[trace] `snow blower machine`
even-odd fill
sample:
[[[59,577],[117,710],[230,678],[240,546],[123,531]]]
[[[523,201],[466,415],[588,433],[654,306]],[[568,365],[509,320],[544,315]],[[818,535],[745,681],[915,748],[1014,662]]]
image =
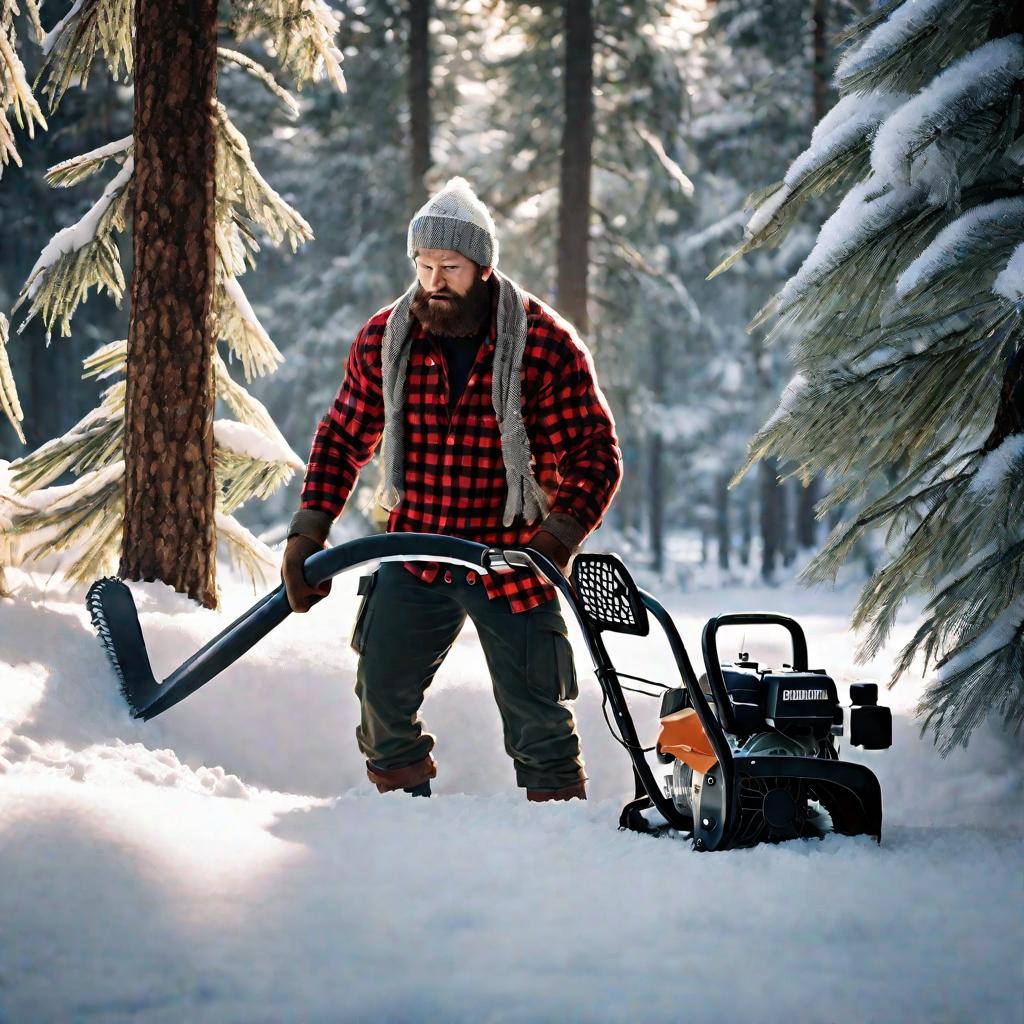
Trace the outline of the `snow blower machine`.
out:
[[[827,834],[881,836],[881,795],[876,776],[861,764],[839,760],[835,738],[844,732],[844,712],[834,680],[823,670],[809,668],[806,639],[797,621],[775,613],[736,613],[713,616],[701,637],[706,673],[698,679],[672,618],[655,597],[637,587],[620,559],[610,554],[577,554],[569,580],[545,556],[528,548],[502,549],[443,535],[392,533],[350,541],[311,555],[303,569],[312,586],[349,569],[378,561],[445,561],[487,572],[529,567],[549,580],[574,613],[592,659],[610,730],[631,758],[636,791],[620,813],[619,828],[655,835],[668,834],[688,838],[696,850],[711,851]],[[283,585],[268,594],[161,682],[152,671],[132,594],[122,581],[107,577],[92,584],[86,600],[95,627],[121,683],[121,690],[136,718],[152,719],[191,694],[236,660],[291,613]],[[665,634],[680,677],[671,685],[619,671],[611,661],[602,634],[609,631],[648,637],[652,615]],[[721,661],[716,640],[723,626],[773,625],[789,631],[792,659],[777,670],[760,666],[743,654],[733,662]],[[876,684],[851,685],[850,743],[867,750],[891,746],[891,713],[877,704]],[[661,693],[660,722],[656,744],[642,745],[624,691],[652,694],[651,686]],[[625,679],[642,684],[645,690],[622,683]],[[646,755],[656,753],[656,769]]]

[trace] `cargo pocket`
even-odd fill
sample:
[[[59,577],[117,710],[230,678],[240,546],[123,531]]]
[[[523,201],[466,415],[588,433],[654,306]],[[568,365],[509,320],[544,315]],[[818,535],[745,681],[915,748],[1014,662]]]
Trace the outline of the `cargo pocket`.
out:
[[[370,574],[359,578],[357,592],[361,597],[350,639],[350,646],[352,650],[361,655],[363,653],[371,615],[369,614],[371,603],[371,597],[377,581],[377,570]]]
[[[531,692],[544,698],[560,701],[575,700],[579,695],[572,650],[566,625],[559,612],[537,611],[531,613],[527,647],[527,684]]]

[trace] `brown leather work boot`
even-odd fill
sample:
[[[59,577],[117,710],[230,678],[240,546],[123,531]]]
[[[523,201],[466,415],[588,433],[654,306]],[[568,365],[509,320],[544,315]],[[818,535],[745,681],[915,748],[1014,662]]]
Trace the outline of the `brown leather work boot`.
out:
[[[437,776],[437,768],[432,756],[428,754],[425,758],[413,763],[389,769],[370,761],[366,761],[367,775],[370,781],[374,783],[381,794],[400,789],[413,789]]]
[[[564,801],[575,799],[587,800],[585,780],[575,784],[555,790],[546,790],[526,789],[527,800],[531,802]]]

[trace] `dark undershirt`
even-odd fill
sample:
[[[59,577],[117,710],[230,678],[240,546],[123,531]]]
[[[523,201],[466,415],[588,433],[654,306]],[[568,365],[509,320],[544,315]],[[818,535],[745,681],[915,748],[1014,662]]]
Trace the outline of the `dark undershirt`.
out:
[[[449,410],[454,409],[465,389],[481,343],[485,334],[482,332],[475,337],[461,337],[457,338],[434,336],[446,362],[449,388],[449,397],[448,406]]]

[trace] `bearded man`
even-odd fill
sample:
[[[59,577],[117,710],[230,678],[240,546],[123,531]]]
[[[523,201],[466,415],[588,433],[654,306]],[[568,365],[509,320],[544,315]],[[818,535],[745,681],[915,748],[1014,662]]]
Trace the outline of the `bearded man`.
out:
[[[621,457],[611,415],[599,388],[590,355],[567,322],[497,271],[498,245],[492,217],[465,180],[456,177],[424,205],[409,224],[408,249],[418,279],[398,301],[378,312],[362,327],[351,349],[340,390],[315,434],[298,511],[291,522],[282,571],[291,608],[303,613],[330,587],[310,588],[301,572],[305,558],[322,548],[362,469],[381,441],[381,480],[376,500],[390,512],[387,530],[446,534],[498,547],[531,546],[565,571],[578,544],[599,524],[621,479]],[[351,643],[359,656],[356,687],[362,714],[356,737],[377,790],[428,795],[436,771],[433,736],[424,731],[419,712],[425,692],[468,617],[473,619],[483,648],[518,784],[530,800],[586,798],[586,778],[571,706],[577,693],[572,654],[556,591],[530,569],[481,574],[452,564],[383,562],[363,600]]]

